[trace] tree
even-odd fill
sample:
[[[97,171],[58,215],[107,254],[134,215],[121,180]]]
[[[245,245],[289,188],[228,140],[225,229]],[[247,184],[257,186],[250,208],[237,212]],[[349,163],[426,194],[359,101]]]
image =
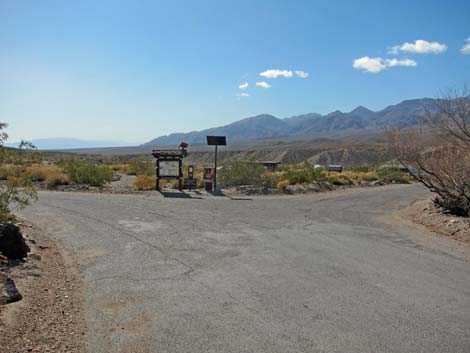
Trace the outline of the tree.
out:
[[[465,88],[462,92],[452,91],[446,95],[436,100],[436,109],[427,113],[422,125],[418,128],[405,131],[392,130],[388,131],[388,140],[391,151],[398,161],[406,167],[416,180],[420,182],[437,195],[434,200],[435,204],[454,214],[469,217],[470,215],[470,96]]]
[[[7,124],[0,122],[0,166],[7,171],[7,177],[5,181],[1,182],[0,187],[0,224],[10,222],[15,219],[13,212],[16,209],[21,209],[27,206],[31,200],[37,199],[37,194],[32,186],[31,179],[25,171],[26,167],[26,159],[19,154],[16,150],[4,147],[4,144],[8,137],[5,131]]]

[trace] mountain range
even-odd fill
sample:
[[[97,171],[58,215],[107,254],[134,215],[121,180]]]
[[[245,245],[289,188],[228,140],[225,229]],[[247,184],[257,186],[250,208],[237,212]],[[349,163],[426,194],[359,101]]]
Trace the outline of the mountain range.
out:
[[[436,100],[429,98],[406,100],[398,104],[389,106],[379,111],[372,111],[361,105],[347,114],[338,110],[325,115],[314,113],[305,114],[286,118],[278,118],[272,115],[264,114],[246,118],[224,126],[186,133],[174,133],[169,135],[158,137],[142,145],[144,146],[174,146],[183,141],[192,144],[205,144],[207,135],[225,135],[230,142],[239,141],[265,140],[277,138],[326,137],[341,133],[353,133],[358,132],[363,133],[368,130],[375,131],[389,127],[404,128],[417,125],[427,112],[436,110]]]

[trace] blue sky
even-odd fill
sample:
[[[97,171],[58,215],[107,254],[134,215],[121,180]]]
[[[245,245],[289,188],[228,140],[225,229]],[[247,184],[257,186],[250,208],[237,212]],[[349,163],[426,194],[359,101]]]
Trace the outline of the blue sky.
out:
[[[223,125],[242,118],[262,113],[283,117],[310,112],[327,113],[337,109],[348,111],[361,104],[375,111],[405,99],[437,96],[441,90],[461,87],[470,81],[470,49],[464,50],[470,35],[470,1],[278,1],[44,1],[0,0],[0,121],[9,122],[10,140],[65,136],[87,139],[99,139],[144,142],[160,135],[180,131],[188,131]]]

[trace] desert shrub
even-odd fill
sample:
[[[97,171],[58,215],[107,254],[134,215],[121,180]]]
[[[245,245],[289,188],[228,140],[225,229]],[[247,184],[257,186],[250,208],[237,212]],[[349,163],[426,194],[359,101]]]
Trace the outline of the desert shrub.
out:
[[[23,158],[17,151],[6,148],[2,146],[7,139],[7,134],[3,131],[7,126],[5,123],[0,122],[0,166],[7,167],[6,178],[6,182],[2,182],[0,185],[0,224],[12,221],[16,218],[13,213],[14,210],[23,208],[29,204],[31,200],[37,199],[37,195],[31,184],[31,180],[28,175],[24,172]]]
[[[287,188],[290,185],[289,180],[285,179],[281,181],[280,181],[276,184],[276,188],[279,189],[283,190]]]
[[[291,185],[299,184],[310,183],[321,181],[327,181],[327,176],[325,171],[308,166],[304,166],[302,167],[292,167],[285,169],[284,177],[288,180]]]
[[[368,166],[356,166],[352,168],[352,171],[356,173],[366,173],[370,171],[368,170],[370,170]]]
[[[131,175],[137,175],[137,176],[141,175],[150,176],[155,175],[155,165],[150,161],[144,158],[136,158],[132,160],[131,160],[127,168],[126,174]]]
[[[219,171],[218,175],[220,178],[221,182],[225,187],[240,186],[244,185],[263,186],[263,174],[266,173],[266,168],[260,164],[248,162],[238,161],[230,161],[223,164],[223,168]]]
[[[20,165],[8,164],[4,164],[0,166],[0,180],[8,180],[9,177],[13,177],[20,174],[23,170],[23,167]]]
[[[156,177],[154,176],[150,176],[140,175],[136,177],[136,178],[133,182],[133,187],[138,190],[140,191],[147,190],[151,190],[155,188],[156,184]]]
[[[53,189],[60,185],[68,185],[70,182],[70,177],[62,173],[57,174],[51,175],[46,178],[45,183],[46,188],[51,189]]]
[[[34,164],[30,166],[29,165],[26,169],[26,174],[27,172],[30,176],[32,181],[40,181],[38,182],[44,181],[49,178],[53,176],[56,176],[63,173],[62,172],[61,170],[58,166],[54,165],[50,165]]]
[[[465,88],[461,92],[453,90],[445,96],[437,99],[435,109],[428,112],[424,122],[426,129],[411,129],[404,131],[390,130],[388,134],[389,146],[395,158],[408,169],[415,179],[437,195],[433,202],[448,212],[461,216],[470,217],[470,92]]]
[[[363,182],[369,182],[378,180],[379,178],[378,174],[375,172],[364,172],[356,171],[352,170],[354,171],[347,171],[342,173],[343,175],[347,177],[355,184],[360,184]]]
[[[111,164],[109,167],[115,172],[119,172],[127,174],[129,170],[129,164]]]
[[[405,183],[403,184],[409,183],[411,178],[398,167],[394,166],[388,166],[390,167],[386,167],[380,168],[377,172],[377,173],[380,179],[386,182]]]
[[[70,178],[62,172],[62,169],[55,165],[50,165],[34,164],[27,167],[25,171],[30,177],[33,182],[45,182],[46,188],[52,189],[59,185],[66,185],[70,183]]]
[[[64,162],[63,169],[66,175],[68,175],[72,181],[78,184],[84,184],[92,186],[101,187],[105,184],[111,182],[114,172],[109,167],[105,166],[101,166],[89,163],[83,161],[73,160],[68,161]]]
[[[329,177],[328,178],[328,182],[329,182],[334,185],[352,185],[354,184],[353,180],[346,175],[345,174],[337,173],[331,173]]]

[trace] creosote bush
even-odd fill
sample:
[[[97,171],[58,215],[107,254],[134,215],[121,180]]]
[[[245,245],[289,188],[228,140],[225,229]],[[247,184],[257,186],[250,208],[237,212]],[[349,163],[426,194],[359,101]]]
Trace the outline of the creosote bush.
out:
[[[299,167],[285,167],[282,169],[284,172],[284,179],[288,180],[291,185],[300,184],[311,183],[325,181],[328,179],[327,174],[324,170],[318,169],[313,168],[309,163],[304,163],[304,165]]]
[[[2,147],[8,136],[3,130],[8,126],[0,121],[0,163],[3,181],[0,184],[0,224],[15,221],[14,210],[23,208],[28,205],[31,201],[37,199],[37,195],[32,185],[31,179],[25,172],[25,165],[28,161],[29,156],[22,156],[18,151]],[[39,158],[35,153],[34,158]]]
[[[107,183],[111,182],[114,173],[112,169],[106,166],[97,165],[82,161],[76,160],[71,160],[63,162],[63,169],[64,173],[70,177],[71,181],[77,184],[84,184],[97,187],[101,187]]]
[[[412,179],[409,175],[405,174],[399,167],[389,166],[391,167],[379,168],[377,172],[377,173],[381,180],[382,180],[386,182],[392,182],[406,184],[410,183]]]
[[[138,176],[142,175],[149,176],[155,175],[155,164],[148,160],[149,159],[141,158],[135,158],[129,162],[126,173],[128,175],[134,175]]]
[[[218,176],[222,184],[226,187],[233,187],[245,185],[263,186],[263,179],[262,175],[266,172],[266,168],[263,166],[256,163],[240,161],[234,161],[225,162],[222,169],[218,172]]]

